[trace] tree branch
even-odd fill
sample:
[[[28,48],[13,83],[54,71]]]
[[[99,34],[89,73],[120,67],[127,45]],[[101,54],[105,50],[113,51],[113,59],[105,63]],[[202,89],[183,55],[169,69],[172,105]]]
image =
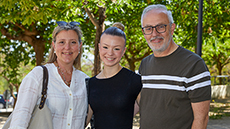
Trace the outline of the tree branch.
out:
[[[94,25],[95,26],[97,27],[95,28],[99,28],[99,24],[98,20],[95,19],[94,16],[88,8],[84,7],[83,7],[89,17],[91,21]],[[88,3],[88,1],[86,0],[83,2],[83,5],[87,5]]]
[[[3,76],[11,86],[19,87],[19,85],[17,84],[13,84],[11,81],[10,83],[10,79],[5,76]]]
[[[17,23],[14,24],[14,25],[19,28],[23,30],[25,34],[26,35],[31,36],[31,35],[35,36],[39,33],[36,31],[35,32],[33,27],[33,31],[30,31],[23,26]],[[12,24],[13,24],[13,23],[12,22]]]
[[[84,7],[84,8],[92,23],[98,28],[99,28],[99,25],[98,20],[95,19],[93,15],[89,10],[89,9]]]
[[[29,42],[28,43],[33,46],[33,41],[32,43],[33,40],[30,36],[26,35],[23,33],[21,33],[21,34],[17,36],[13,35],[10,34],[6,28],[2,28],[1,31],[2,35],[6,36],[7,39],[16,40]]]

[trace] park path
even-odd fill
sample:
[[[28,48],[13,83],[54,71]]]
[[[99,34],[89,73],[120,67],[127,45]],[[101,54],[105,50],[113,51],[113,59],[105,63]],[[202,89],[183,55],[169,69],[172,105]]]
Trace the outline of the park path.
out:
[[[209,120],[209,121],[207,129],[230,129],[230,117],[223,117],[223,118],[215,120],[210,119],[212,120]],[[0,129],[2,128],[7,118],[7,116],[5,115],[1,115],[0,118]],[[139,129],[139,127],[137,126],[133,126],[133,129]]]
[[[210,119],[208,124],[207,129],[230,129],[230,117],[223,117],[220,119]],[[5,112],[0,111],[0,129],[2,129],[3,126],[6,120],[7,120],[8,114],[4,113]],[[133,129],[139,129],[139,128],[138,124],[139,125],[137,121],[135,122],[134,120],[134,124]],[[11,109],[8,109],[8,111],[11,111]]]

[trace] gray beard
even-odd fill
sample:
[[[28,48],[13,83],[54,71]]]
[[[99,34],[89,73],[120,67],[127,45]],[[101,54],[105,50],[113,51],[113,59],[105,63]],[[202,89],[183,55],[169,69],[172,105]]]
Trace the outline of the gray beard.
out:
[[[152,48],[152,51],[156,53],[161,53],[167,49],[169,45],[172,38],[172,34],[167,44],[163,44],[163,45],[160,49],[156,49]]]

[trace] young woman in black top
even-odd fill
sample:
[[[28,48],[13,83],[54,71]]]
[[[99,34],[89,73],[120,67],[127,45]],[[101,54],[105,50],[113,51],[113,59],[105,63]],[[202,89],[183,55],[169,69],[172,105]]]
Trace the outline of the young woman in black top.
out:
[[[132,129],[133,118],[134,114],[134,105],[138,95],[142,87],[141,76],[132,71],[125,68],[120,65],[120,61],[126,50],[126,36],[123,31],[124,27],[121,23],[115,23],[112,28],[111,26],[103,32],[100,39],[99,47],[100,57],[104,65],[103,70],[97,75],[89,79],[89,96],[88,100],[89,104],[89,112],[87,122],[88,124],[91,117],[93,113],[94,116],[94,123],[95,129]]]

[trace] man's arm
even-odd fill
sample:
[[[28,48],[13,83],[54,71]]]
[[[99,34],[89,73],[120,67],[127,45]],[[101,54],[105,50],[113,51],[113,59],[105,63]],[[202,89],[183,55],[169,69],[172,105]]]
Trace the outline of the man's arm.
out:
[[[190,129],[205,129],[207,128],[207,124],[209,119],[209,114],[208,116],[210,104],[210,100],[206,100],[208,101],[204,101],[195,103],[191,103],[194,115],[194,120],[192,126],[192,128]]]

